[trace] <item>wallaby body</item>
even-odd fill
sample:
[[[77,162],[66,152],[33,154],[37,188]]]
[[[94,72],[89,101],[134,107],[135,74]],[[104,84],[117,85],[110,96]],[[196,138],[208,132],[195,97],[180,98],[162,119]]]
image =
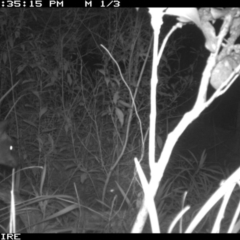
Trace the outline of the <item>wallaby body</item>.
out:
[[[0,165],[0,168],[3,172],[5,171],[4,166],[6,166],[10,168],[16,168],[18,164],[18,156],[14,149],[14,143],[10,136],[7,133],[8,128],[10,124],[6,121],[2,121],[1,123],[0,121],[0,164],[2,167]],[[10,200],[10,186],[6,185],[5,179],[1,179],[0,188],[0,232],[8,232],[9,222],[9,218],[10,214],[9,210]],[[23,224],[19,216],[18,217],[17,215],[16,220],[17,229],[23,228]],[[9,170],[7,169],[9,173],[10,172]]]

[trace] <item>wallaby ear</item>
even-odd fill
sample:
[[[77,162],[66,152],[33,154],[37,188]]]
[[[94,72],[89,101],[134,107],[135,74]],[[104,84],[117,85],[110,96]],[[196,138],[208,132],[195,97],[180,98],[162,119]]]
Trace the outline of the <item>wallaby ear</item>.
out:
[[[1,122],[0,123],[0,135],[7,131],[9,127],[9,122],[7,121],[3,121]]]
[[[3,121],[1,122],[0,123],[0,140],[3,141],[7,140],[9,137],[7,133],[7,132],[9,128],[9,122],[7,121]]]

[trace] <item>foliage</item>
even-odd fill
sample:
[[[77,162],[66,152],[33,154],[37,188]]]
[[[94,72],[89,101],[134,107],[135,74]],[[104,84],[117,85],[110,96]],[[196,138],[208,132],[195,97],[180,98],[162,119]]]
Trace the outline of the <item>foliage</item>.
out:
[[[22,160],[22,168],[16,189],[23,196],[17,206],[17,215],[21,217],[28,232],[59,232],[118,231],[123,228],[122,232],[126,231],[124,220],[130,226],[136,214],[136,208],[125,216],[121,208],[117,214],[113,204],[114,196],[107,190],[120,185],[121,193],[132,202],[137,201],[142,189],[135,174],[133,158],[141,153],[140,130],[136,115],[138,114],[142,123],[142,130],[146,136],[149,124],[150,92],[150,84],[152,60],[152,32],[149,15],[145,10],[125,9],[61,9],[32,9],[1,9],[0,24],[1,37],[0,41],[1,93],[1,116],[12,120],[11,135],[18,140],[18,150]],[[202,53],[183,47],[183,43],[189,36],[176,34],[167,45],[158,68],[157,105],[158,110],[157,129],[158,138],[163,143],[169,130],[172,118],[182,116],[186,105],[190,107],[200,80],[194,76],[199,60],[194,61],[182,71],[182,62],[183,52],[191,51],[195,59],[201,59]],[[178,166],[168,175],[174,174],[160,188],[157,198],[173,199],[182,194],[182,188],[192,189],[195,200],[200,195],[209,193],[210,182],[217,179],[211,179],[212,170],[203,167],[195,168],[198,160],[182,158],[187,166]],[[100,44],[106,47],[119,65],[124,79],[134,96],[137,112],[133,112],[132,102],[127,87],[123,82],[117,67]],[[165,205],[172,214],[176,206],[159,201],[157,207],[160,213]],[[146,166],[146,153],[141,166]],[[174,185],[177,178],[183,185]],[[146,174],[150,175],[149,168],[145,167]],[[11,94],[4,95],[11,88]],[[186,185],[190,178],[192,185]],[[164,32],[170,27],[166,21],[167,26]],[[103,194],[105,185],[107,192]]]

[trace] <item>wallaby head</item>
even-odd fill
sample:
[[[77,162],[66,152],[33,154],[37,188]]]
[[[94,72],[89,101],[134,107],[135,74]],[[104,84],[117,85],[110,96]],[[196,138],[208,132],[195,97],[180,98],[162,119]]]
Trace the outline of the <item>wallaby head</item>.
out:
[[[8,166],[13,168],[17,167],[18,163],[17,159],[18,159],[16,152],[14,151],[13,142],[9,135],[7,134],[7,130],[9,126],[9,124],[7,121],[3,121],[1,122],[0,123],[0,164],[3,165]]]

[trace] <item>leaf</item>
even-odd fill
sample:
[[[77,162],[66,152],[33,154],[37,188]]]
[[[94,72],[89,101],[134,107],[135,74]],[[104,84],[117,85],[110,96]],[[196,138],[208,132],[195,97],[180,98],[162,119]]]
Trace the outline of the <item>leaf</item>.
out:
[[[81,173],[80,177],[80,181],[82,184],[86,181],[88,177],[87,173]]]
[[[119,92],[118,91],[116,92],[115,93],[113,97],[113,100],[114,104],[118,104],[117,103],[120,97],[119,96]]]
[[[45,85],[44,88],[47,88],[53,85],[55,85],[53,84],[57,81],[58,75],[58,69],[57,68],[53,70],[50,78],[51,80],[51,82]]]
[[[124,123],[124,115],[122,111],[118,108],[116,106],[115,111],[115,112],[121,125],[122,127]]]
[[[104,79],[106,83],[107,87],[110,81],[110,78],[108,77],[104,77]]]
[[[15,33],[15,37],[16,39],[20,37],[20,33],[18,29]]]
[[[34,168],[30,169],[32,170],[33,176],[37,176],[38,172],[39,173],[38,169]]]
[[[218,8],[211,8],[211,16],[215,19],[223,18],[224,17],[230,12],[231,8],[220,9]]]
[[[26,64],[25,64],[18,66],[17,73],[16,75],[20,74],[25,68],[26,66]]]
[[[69,62],[67,60],[64,64],[63,69],[65,74],[66,72],[67,74],[67,72],[69,68]]]
[[[97,71],[101,73],[101,74],[105,76],[105,70],[103,69],[98,69]]]
[[[199,168],[202,169],[204,165],[207,155],[206,153],[206,149],[205,148],[201,155],[199,163]]]
[[[197,26],[201,28],[201,22],[199,17],[198,10],[195,8],[169,8],[166,10],[166,14],[178,16],[179,18],[177,19],[181,22],[194,22]]]
[[[39,92],[37,91],[32,91],[32,93],[40,99]]]
[[[22,44],[20,46],[23,51],[25,51],[25,46],[26,45]]]
[[[23,120],[24,122],[36,128],[37,130],[37,125],[31,121],[27,120]]]
[[[35,82],[34,79],[30,79],[32,78],[25,80],[22,81],[22,84],[25,84]]]
[[[115,76],[114,77],[113,75],[112,80],[116,82],[118,86],[120,86],[120,82],[118,78]]]
[[[47,109],[47,107],[43,107],[45,108],[41,108],[39,115],[39,119],[40,118],[46,113]]]
[[[67,80],[69,85],[71,86],[72,84],[72,79],[69,73],[67,75]]]
[[[178,19],[179,21],[184,23],[189,22],[194,22],[199,28],[202,32],[206,40],[205,45],[206,48],[211,52],[215,52],[216,50],[216,44],[217,40],[215,34],[215,30],[213,26],[207,21],[201,21],[199,15],[198,10],[195,8],[168,8],[166,12],[166,14],[178,16]]]
[[[157,135],[156,139],[158,147],[161,149],[162,149],[163,145],[163,141],[160,135]]]
[[[228,56],[227,56],[217,63],[212,72],[210,83],[211,84],[213,88],[218,89],[221,85],[221,84],[225,82],[234,70],[235,67],[237,67],[237,63],[236,62],[232,57]]]
[[[68,133],[68,130],[71,129],[72,125],[71,119],[70,118],[66,116],[65,119],[66,124],[64,126],[65,132]]]
[[[131,104],[128,103],[122,100],[119,100],[118,103],[125,107],[130,108],[131,108]]]

